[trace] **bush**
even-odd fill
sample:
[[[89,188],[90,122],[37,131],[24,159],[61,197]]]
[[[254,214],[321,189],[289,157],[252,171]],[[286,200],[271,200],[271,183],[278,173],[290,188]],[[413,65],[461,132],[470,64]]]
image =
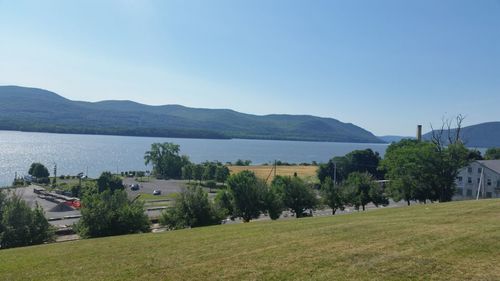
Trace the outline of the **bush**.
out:
[[[81,213],[82,217],[75,227],[79,235],[84,238],[110,236],[145,232],[149,232],[149,220],[147,216],[144,212],[144,206],[142,201],[138,201],[130,202],[127,197],[127,193],[122,190],[115,190],[114,192],[109,189],[102,192],[90,192],[83,195]]]
[[[167,209],[167,211],[163,212],[159,223],[173,229],[179,229],[191,227],[196,227],[219,224],[222,219],[224,214],[215,207],[208,199],[208,195],[200,186],[196,186],[192,187],[188,187],[182,191],[177,199],[173,208]]]
[[[50,225],[45,217],[42,209],[37,205],[33,211],[18,195],[13,195],[7,198],[4,192],[0,192],[0,247],[1,249],[16,247],[34,245],[52,241],[54,240],[54,228]]]

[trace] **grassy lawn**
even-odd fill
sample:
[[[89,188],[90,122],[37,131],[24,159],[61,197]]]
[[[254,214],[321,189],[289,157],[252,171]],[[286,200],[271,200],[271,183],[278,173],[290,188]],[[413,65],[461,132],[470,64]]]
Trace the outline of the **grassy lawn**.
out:
[[[276,173],[278,175],[289,176],[293,176],[295,171],[299,177],[306,178],[311,178],[316,179],[316,174],[317,166],[277,166]],[[271,173],[270,179],[272,179],[274,174],[273,167],[272,165],[267,166],[263,165],[257,165],[253,166],[228,166],[231,173],[236,173],[240,172],[244,170],[248,170],[254,172],[256,176],[262,179],[266,179],[269,175]]]
[[[0,279],[5,280],[500,280],[500,199],[414,206],[406,208],[389,208],[338,216],[257,222],[209,227],[152,234],[135,235],[78,241],[0,251]]]

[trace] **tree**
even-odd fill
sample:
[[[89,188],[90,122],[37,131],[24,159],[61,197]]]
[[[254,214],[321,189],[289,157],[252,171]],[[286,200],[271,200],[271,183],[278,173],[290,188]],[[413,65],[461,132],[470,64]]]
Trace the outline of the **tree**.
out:
[[[43,211],[38,205],[32,210],[22,198],[14,194],[8,198],[7,198],[3,192],[0,192],[0,248],[4,249],[8,248],[41,244],[46,242],[50,242],[54,240],[54,229],[49,223],[45,217]]]
[[[236,218],[232,215],[235,213],[234,210],[234,199],[232,195],[231,190],[227,188],[222,188],[224,189],[219,189],[214,200],[216,206],[218,210],[220,210],[222,214],[226,217],[227,216],[231,216],[231,220],[232,219]]]
[[[496,160],[500,159],[500,147],[498,148],[490,148],[486,150],[484,158],[487,160]]]
[[[327,177],[324,182],[321,186],[321,193],[323,201],[323,202],[331,208],[332,208],[332,215],[335,215],[336,211],[339,210],[343,210],[344,208],[344,200],[342,192],[339,185],[335,185],[333,181],[330,177]]]
[[[449,144],[445,147],[440,146],[437,142],[420,142],[416,140],[403,140],[399,142],[391,144],[387,149],[384,160],[381,162],[381,166],[387,170],[387,176],[390,181],[388,194],[396,201],[403,199],[409,204],[413,199],[424,203],[426,200],[435,201],[446,202],[451,200],[455,192],[455,180],[458,174],[459,169],[467,165],[471,158],[469,150],[460,142]]]
[[[97,180],[97,185],[99,193],[100,192],[102,192],[106,190],[111,190],[112,193],[116,190],[123,190],[124,188],[121,178],[108,172],[103,172]]]
[[[200,183],[203,177],[204,168],[203,165],[199,164],[196,165],[193,165],[193,171],[192,169],[193,178],[194,180],[198,180]]]
[[[128,200],[127,193],[123,190],[117,189],[113,191],[111,189],[107,189],[102,192],[91,192],[85,193],[82,200],[81,217],[79,222],[74,226],[79,235],[84,238],[109,236],[135,233],[148,232],[150,224],[147,216],[144,212],[144,205],[142,201],[136,200],[132,202]]]
[[[189,164],[189,160],[187,156],[179,156],[180,146],[176,144],[166,142],[168,143],[153,143],[151,146],[151,150],[146,152],[144,157],[146,166],[151,163],[153,166],[153,173],[158,177],[167,179],[174,178],[181,178],[182,174],[182,167]]]
[[[208,195],[199,185],[194,187],[188,187],[180,193],[179,197],[176,199],[174,207],[169,209],[163,213],[160,219],[160,223],[167,226],[171,229],[180,229],[184,228],[205,226],[219,224],[222,219],[224,214],[217,209],[214,204],[208,200]]]
[[[189,164],[182,167],[182,179],[186,179],[190,181],[192,178],[193,180],[193,164]]]
[[[258,218],[262,210],[265,208],[263,200],[263,195],[267,188],[264,182],[256,177],[254,173],[249,171],[242,171],[242,172],[229,176],[227,183],[233,199],[233,216],[242,218],[244,222],[248,222],[252,219]]]
[[[28,174],[38,179],[48,178],[49,177],[49,173],[48,169],[42,164],[37,162],[36,163],[32,163],[29,169]]]
[[[329,160],[328,163],[320,165],[317,172],[319,180],[323,183],[327,177],[334,179],[336,178],[337,182],[341,182],[347,179],[348,175],[353,172],[368,172],[378,179],[382,179],[384,176],[384,172],[378,169],[379,163],[381,159],[379,153],[369,149],[363,150],[355,150],[341,157],[335,157]]]
[[[230,173],[229,168],[223,165],[219,165],[216,167],[215,176],[215,180],[218,182],[222,183],[226,181]]]
[[[278,219],[281,215],[283,211],[283,207],[284,208],[282,199],[277,189],[271,186],[271,187],[267,189],[264,193],[263,198],[263,211],[268,214],[271,219],[274,220]]]
[[[217,167],[217,166],[215,163],[211,162],[206,162],[204,163],[203,164],[203,170],[202,179],[206,181],[209,180],[214,180]]]
[[[376,206],[382,205],[386,205],[389,203],[387,198],[384,196],[383,191],[379,184],[375,183],[373,176],[366,172],[362,173],[358,172],[354,172],[349,175],[347,180],[344,182],[347,192],[346,196],[347,200],[346,201],[353,205],[357,210],[361,206],[363,211],[364,211],[367,204],[371,202]]]
[[[298,177],[282,176],[276,176],[272,183],[273,188],[275,188],[282,198],[284,207],[289,208],[295,215],[298,218],[306,216],[306,211],[315,209],[318,203],[316,196],[313,190],[304,183],[303,180]]]

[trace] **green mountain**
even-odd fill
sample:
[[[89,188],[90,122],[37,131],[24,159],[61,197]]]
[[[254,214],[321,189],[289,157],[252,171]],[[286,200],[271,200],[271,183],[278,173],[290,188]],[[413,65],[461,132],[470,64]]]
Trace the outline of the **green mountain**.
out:
[[[93,103],[69,100],[52,92],[40,89],[14,86],[0,86],[0,130],[11,130],[65,133],[98,134],[168,137],[201,138],[231,138],[293,140],[374,143],[382,142],[371,133],[350,123],[344,123],[331,118],[323,118],[306,115],[283,115],[275,114],[261,116],[241,113],[226,109],[212,109],[190,108],[179,105],[150,106],[130,101],[105,101]]]
[[[466,146],[471,147],[481,148],[500,147],[500,122],[488,122],[475,125],[465,127],[461,128],[460,133],[460,137],[464,142]],[[447,143],[448,134],[446,131],[442,136],[442,142]],[[432,131],[422,137],[429,140],[432,138]],[[449,132],[452,136],[456,134],[456,129],[453,129]]]

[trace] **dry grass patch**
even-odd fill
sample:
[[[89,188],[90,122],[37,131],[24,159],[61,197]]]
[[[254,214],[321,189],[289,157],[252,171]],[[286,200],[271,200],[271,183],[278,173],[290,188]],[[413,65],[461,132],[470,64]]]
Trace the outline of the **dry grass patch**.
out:
[[[304,178],[309,178],[316,179],[316,174],[317,166],[300,166],[276,166],[276,175],[287,176],[293,176],[296,172],[298,176]],[[263,165],[255,165],[253,166],[228,166],[231,173],[237,173],[242,171],[247,170],[254,172],[258,178],[264,179],[264,180],[268,178],[271,173],[270,179],[272,179],[274,175],[274,171],[272,170],[274,166],[270,165],[269,166]]]

